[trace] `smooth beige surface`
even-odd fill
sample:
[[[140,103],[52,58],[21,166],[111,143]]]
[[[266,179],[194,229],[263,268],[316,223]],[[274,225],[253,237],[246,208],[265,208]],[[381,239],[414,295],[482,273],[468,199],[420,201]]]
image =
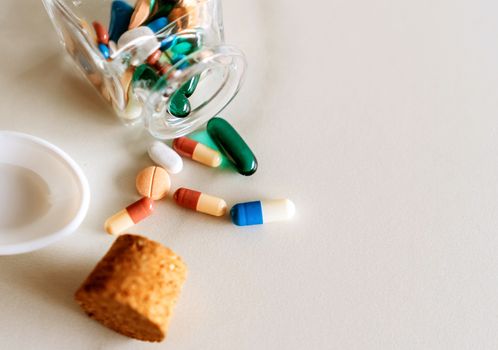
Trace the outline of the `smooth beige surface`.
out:
[[[0,128],[30,132],[62,147],[79,162],[89,179],[93,197],[87,220],[76,234],[48,248],[27,255],[0,257],[0,336],[2,349],[173,349],[177,350],[430,349],[498,349],[498,2],[489,0],[400,0],[224,1],[226,39],[245,50],[250,65],[243,89],[224,114],[242,134],[258,157],[259,169],[251,178],[185,161],[184,171],[172,177],[172,190],[182,186],[221,196],[229,205],[254,199],[291,198],[298,209],[293,221],[257,227],[237,228],[227,220],[179,209],[170,199],[157,204],[154,215],[131,230],[161,242],[182,256],[190,272],[169,329],[168,341],[157,346],[123,338],[86,317],[73,300],[73,293],[115,239],[103,231],[104,219],[138,199],[134,184],[136,172],[152,163],[145,153],[150,140],[138,131],[121,126],[96,93],[64,64],[55,34],[39,0],[4,0],[0,14]]]

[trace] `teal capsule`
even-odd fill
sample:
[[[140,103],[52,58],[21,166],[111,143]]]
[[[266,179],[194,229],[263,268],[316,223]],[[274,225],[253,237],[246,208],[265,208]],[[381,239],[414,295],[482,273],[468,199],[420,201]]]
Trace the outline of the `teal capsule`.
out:
[[[180,118],[184,118],[188,116],[191,111],[191,107],[190,103],[188,99],[184,94],[177,90],[171,97],[169,103],[169,112],[176,117]]]
[[[174,52],[172,56],[170,55],[172,63],[172,64],[176,64],[181,61],[185,59],[187,57],[183,54],[174,54]],[[186,61],[184,62],[183,62],[181,66],[177,68],[181,69],[185,69],[180,67],[185,65],[188,66],[190,62]]]
[[[178,43],[182,43],[187,42],[191,44],[193,49],[197,49],[201,47],[202,47],[202,36],[199,31],[194,31],[196,32],[183,32],[179,34],[177,34],[178,36]]]
[[[187,60],[185,60],[184,61],[185,55],[178,55],[173,58],[173,63],[176,64],[181,61],[184,60],[182,63],[176,67],[178,68],[176,69],[182,70],[187,68],[190,66],[190,62]]]
[[[175,54],[181,54],[185,55],[190,54],[193,48],[192,44],[187,41],[183,42],[181,42],[174,45],[169,49]]]
[[[216,117],[210,120],[207,125],[207,132],[223,153],[227,155],[227,156],[235,166],[239,173],[246,176],[250,176],[256,172],[258,165],[257,159],[247,144],[234,128],[226,120]]]

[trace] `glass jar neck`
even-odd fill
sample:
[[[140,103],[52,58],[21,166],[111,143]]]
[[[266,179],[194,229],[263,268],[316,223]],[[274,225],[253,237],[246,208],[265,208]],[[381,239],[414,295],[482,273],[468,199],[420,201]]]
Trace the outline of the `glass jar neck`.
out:
[[[145,102],[141,118],[148,131],[155,137],[161,139],[170,139],[182,136],[195,130],[204,124],[211,118],[223,110],[236,95],[243,83],[246,66],[246,61],[244,56],[238,49],[225,45],[208,48],[204,48],[188,56],[183,60],[174,65],[166,74],[162,76],[152,89]],[[186,117],[178,117],[172,109],[172,104],[179,93],[185,93],[185,87],[194,80],[198,82],[195,91],[188,98],[191,109]]]

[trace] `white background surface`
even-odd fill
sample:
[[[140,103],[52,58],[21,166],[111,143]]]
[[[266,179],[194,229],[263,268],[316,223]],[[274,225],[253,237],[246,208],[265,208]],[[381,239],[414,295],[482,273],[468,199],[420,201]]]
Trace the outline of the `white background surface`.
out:
[[[130,340],[85,317],[73,300],[73,293],[114,240],[101,230],[105,218],[136,199],[133,176],[149,162],[145,154],[146,137],[120,125],[89,85],[72,72],[64,60],[54,32],[40,2],[6,0],[0,12],[0,128],[28,132],[60,145],[79,162],[89,178],[93,198],[88,218],[73,236],[41,251],[20,256],[0,257],[0,348],[5,349],[395,349],[496,349],[498,345],[498,166],[498,28],[496,0],[409,0],[224,1],[227,41],[245,50],[250,64],[247,82],[233,104],[224,112],[251,144],[260,161],[260,170],[250,178],[211,170],[187,161],[185,171],[172,179],[174,188],[185,185],[225,197],[229,205],[244,200],[287,196],[295,201],[299,213],[293,222],[241,229],[228,222],[179,209],[169,199],[158,206],[156,216],[132,229],[172,248],[184,258],[191,270],[166,341],[158,345]]]

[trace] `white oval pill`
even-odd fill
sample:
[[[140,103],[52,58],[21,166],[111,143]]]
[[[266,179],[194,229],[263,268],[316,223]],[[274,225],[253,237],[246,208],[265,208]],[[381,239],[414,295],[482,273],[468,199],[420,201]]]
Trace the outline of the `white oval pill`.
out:
[[[174,174],[178,173],[182,170],[183,166],[183,161],[179,154],[171,148],[162,142],[158,141],[155,141],[149,146],[148,153],[151,159],[158,165],[166,169],[169,173]]]

